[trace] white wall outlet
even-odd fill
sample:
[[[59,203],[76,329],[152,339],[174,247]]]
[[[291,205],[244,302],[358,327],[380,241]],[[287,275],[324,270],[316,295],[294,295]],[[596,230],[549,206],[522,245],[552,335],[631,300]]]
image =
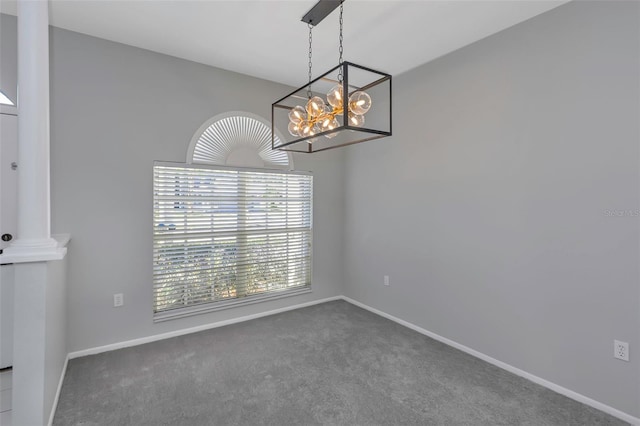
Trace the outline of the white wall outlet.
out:
[[[113,306],[116,307],[120,307],[124,305],[124,298],[122,293],[117,293],[119,294],[114,294],[113,299]]]
[[[386,275],[384,277],[384,284],[385,286],[389,286],[390,284],[389,277],[390,276]]]
[[[618,341],[619,340],[614,340],[614,357],[621,360],[625,361],[629,361],[629,346],[628,342]]]

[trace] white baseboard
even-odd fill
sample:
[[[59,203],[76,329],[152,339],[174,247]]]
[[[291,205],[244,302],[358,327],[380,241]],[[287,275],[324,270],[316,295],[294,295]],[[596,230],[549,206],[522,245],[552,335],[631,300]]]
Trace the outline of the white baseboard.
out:
[[[239,317],[198,326],[174,331],[145,337],[82,350],[69,353],[68,358],[71,359],[110,351],[139,345],[161,340],[193,333],[251,320],[284,312],[332,301],[344,299],[342,295],[312,301],[254,314]]]
[[[69,359],[69,355],[67,355],[61,373],[58,385],[56,392],[51,409],[49,420],[47,424],[48,426],[52,426],[54,418],[56,412],[61,390],[66,372]]]
[[[354,305],[395,322],[426,336],[469,354],[484,361],[524,378],[572,399],[616,417],[633,425],[640,426],[640,419],[610,406],[590,398],[571,390],[539,377],[503,362],[463,345],[432,332],[406,321],[369,306],[345,296],[342,299]]]

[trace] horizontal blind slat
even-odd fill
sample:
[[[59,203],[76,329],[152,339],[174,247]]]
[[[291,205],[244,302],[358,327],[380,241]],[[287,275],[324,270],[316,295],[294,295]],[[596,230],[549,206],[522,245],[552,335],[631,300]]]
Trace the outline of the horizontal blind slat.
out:
[[[155,165],[154,170],[153,260],[154,308],[156,313],[196,305],[291,289],[310,287],[311,281],[312,178],[310,175],[271,171],[262,172],[181,165],[177,166]]]

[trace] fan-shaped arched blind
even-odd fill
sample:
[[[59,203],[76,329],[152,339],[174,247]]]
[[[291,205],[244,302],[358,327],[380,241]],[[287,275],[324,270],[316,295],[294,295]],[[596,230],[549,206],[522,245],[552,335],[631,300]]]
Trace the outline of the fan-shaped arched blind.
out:
[[[190,162],[197,163],[236,166],[274,168],[289,168],[289,158],[286,152],[271,149],[271,129],[264,123],[254,118],[246,116],[232,116],[216,120],[204,130],[196,142]]]

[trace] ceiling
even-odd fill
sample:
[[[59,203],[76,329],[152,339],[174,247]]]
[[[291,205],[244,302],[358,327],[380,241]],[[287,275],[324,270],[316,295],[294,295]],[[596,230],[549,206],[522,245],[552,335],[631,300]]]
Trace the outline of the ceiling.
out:
[[[308,27],[299,19],[315,4],[317,0],[198,0],[50,0],[50,22],[54,26],[262,78],[295,86],[302,86],[307,80]],[[385,0],[347,0],[344,4],[344,59],[394,75],[399,74],[563,4],[569,0]],[[338,13],[337,9],[313,30],[313,60],[315,77],[338,63]],[[13,0],[0,0],[0,12],[16,15],[16,4]]]

